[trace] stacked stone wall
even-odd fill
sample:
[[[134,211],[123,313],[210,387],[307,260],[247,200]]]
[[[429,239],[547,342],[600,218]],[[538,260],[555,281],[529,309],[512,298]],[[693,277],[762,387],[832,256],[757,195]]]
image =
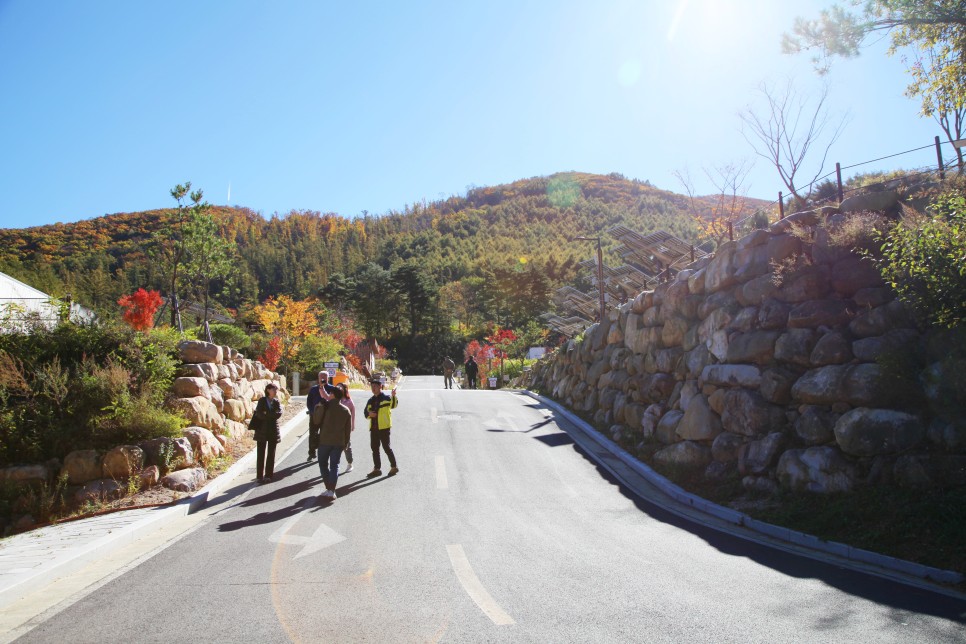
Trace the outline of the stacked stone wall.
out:
[[[906,351],[922,351],[925,342],[912,317],[884,283],[873,265],[848,249],[831,245],[829,231],[844,221],[841,213],[816,211],[797,214],[738,240],[722,244],[713,256],[694,263],[669,282],[642,293],[587,330],[581,341],[572,341],[533,368],[531,385],[589,416],[614,439],[661,464],[701,469],[710,480],[738,475],[747,489],[769,492],[782,488],[823,492],[848,491],[861,484],[953,485],[966,483],[966,423],[930,412],[930,387],[919,387],[924,380],[940,381],[949,364],[935,361],[923,373],[897,374],[883,366],[882,357]]]

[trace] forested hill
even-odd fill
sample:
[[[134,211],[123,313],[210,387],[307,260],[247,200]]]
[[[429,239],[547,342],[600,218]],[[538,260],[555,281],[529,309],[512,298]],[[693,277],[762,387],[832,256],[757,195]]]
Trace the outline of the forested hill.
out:
[[[351,279],[372,263],[386,270],[410,264],[439,288],[471,278],[482,279],[514,272],[543,275],[551,289],[575,279],[577,262],[594,256],[591,243],[567,241],[574,236],[602,234],[606,253],[618,243],[603,233],[618,223],[643,233],[663,229],[687,240],[697,240],[698,228],[687,212],[688,198],[622,176],[568,173],[517,181],[506,185],[469,189],[466,195],[407,207],[403,211],[352,219],[310,211],[296,211],[266,218],[246,208],[212,207],[221,234],[234,241],[238,250],[233,278],[216,286],[212,296],[224,307],[243,308],[273,295],[286,294],[298,298],[315,295],[331,280]],[[0,230],[0,270],[57,296],[69,292],[75,299],[90,306],[111,308],[119,296],[142,286],[164,290],[160,266],[151,257],[152,235],[173,218],[174,209],[108,215],[74,223]],[[620,258],[613,254],[604,261],[620,264]]]

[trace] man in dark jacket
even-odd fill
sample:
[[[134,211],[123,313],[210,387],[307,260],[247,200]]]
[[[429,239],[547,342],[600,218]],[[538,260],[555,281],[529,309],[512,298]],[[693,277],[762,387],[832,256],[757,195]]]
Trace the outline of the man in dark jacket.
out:
[[[318,373],[318,383],[311,387],[306,399],[307,409],[306,413],[310,416],[308,446],[308,454],[307,461],[311,461],[315,458],[318,444],[318,439],[320,428],[318,414],[312,414],[317,405],[327,405],[333,399],[335,387],[327,383],[329,375],[327,371],[323,370]]]
[[[476,389],[477,385],[477,379],[479,368],[472,354],[467,360],[465,364],[468,386],[471,389]]]

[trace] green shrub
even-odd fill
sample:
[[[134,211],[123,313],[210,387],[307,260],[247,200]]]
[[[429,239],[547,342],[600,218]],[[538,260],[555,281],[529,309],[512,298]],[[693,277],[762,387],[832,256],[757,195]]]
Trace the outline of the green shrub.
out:
[[[181,435],[181,431],[187,424],[183,417],[156,406],[149,398],[142,396],[127,400],[126,404],[115,411],[113,417],[103,423],[100,433],[102,440],[111,445],[137,443],[143,440],[162,437],[177,437]]]
[[[322,334],[307,336],[303,341],[291,365],[293,371],[297,371],[305,373],[315,373],[322,370],[326,361],[338,361],[340,353],[345,349],[340,342],[330,335]]]
[[[881,257],[866,253],[877,266],[885,282],[891,286],[923,324],[948,328],[959,326],[966,320],[966,209],[961,200],[944,215],[925,215],[911,211],[900,221],[888,228],[877,237],[881,244]]]
[[[225,345],[240,351],[248,348],[252,343],[252,338],[240,328],[236,326],[227,324],[209,324],[209,328],[211,332],[213,341],[217,344]]]

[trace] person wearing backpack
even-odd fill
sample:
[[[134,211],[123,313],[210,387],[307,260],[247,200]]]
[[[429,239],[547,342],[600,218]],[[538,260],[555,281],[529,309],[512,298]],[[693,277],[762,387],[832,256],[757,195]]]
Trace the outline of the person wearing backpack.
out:
[[[349,410],[343,403],[343,390],[335,386],[333,390],[332,399],[323,407],[324,411],[321,421],[317,448],[320,473],[326,489],[322,496],[335,500],[337,497],[335,490],[339,473],[339,466],[342,453],[349,444],[351,431],[351,414]]]
[[[382,475],[381,467],[380,446],[385,451],[390,463],[390,469],[387,475],[392,476],[398,473],[398,469],[395,457],[390,445],[391,415],[391,410],[397,407],[398,401],[395,388],[392,389],[391,396],[382,391],[382,382],[377,379],[371,379],[370,384],[373,395],[366,404],[364,410],[364,416],[370,421],[370,444],[373,456],[374,469],[366,477],[371,478]]]
[[[333,396],[334,387],[328,384],[329,373],[325,370],[318,372],[318,383],[310,388],[306,399],[307,413],[310,417],[308,443],[308,453],[307,462],[312,461],[316,456],[322,412]],[[320,404],[324,408],[315,411]]]

